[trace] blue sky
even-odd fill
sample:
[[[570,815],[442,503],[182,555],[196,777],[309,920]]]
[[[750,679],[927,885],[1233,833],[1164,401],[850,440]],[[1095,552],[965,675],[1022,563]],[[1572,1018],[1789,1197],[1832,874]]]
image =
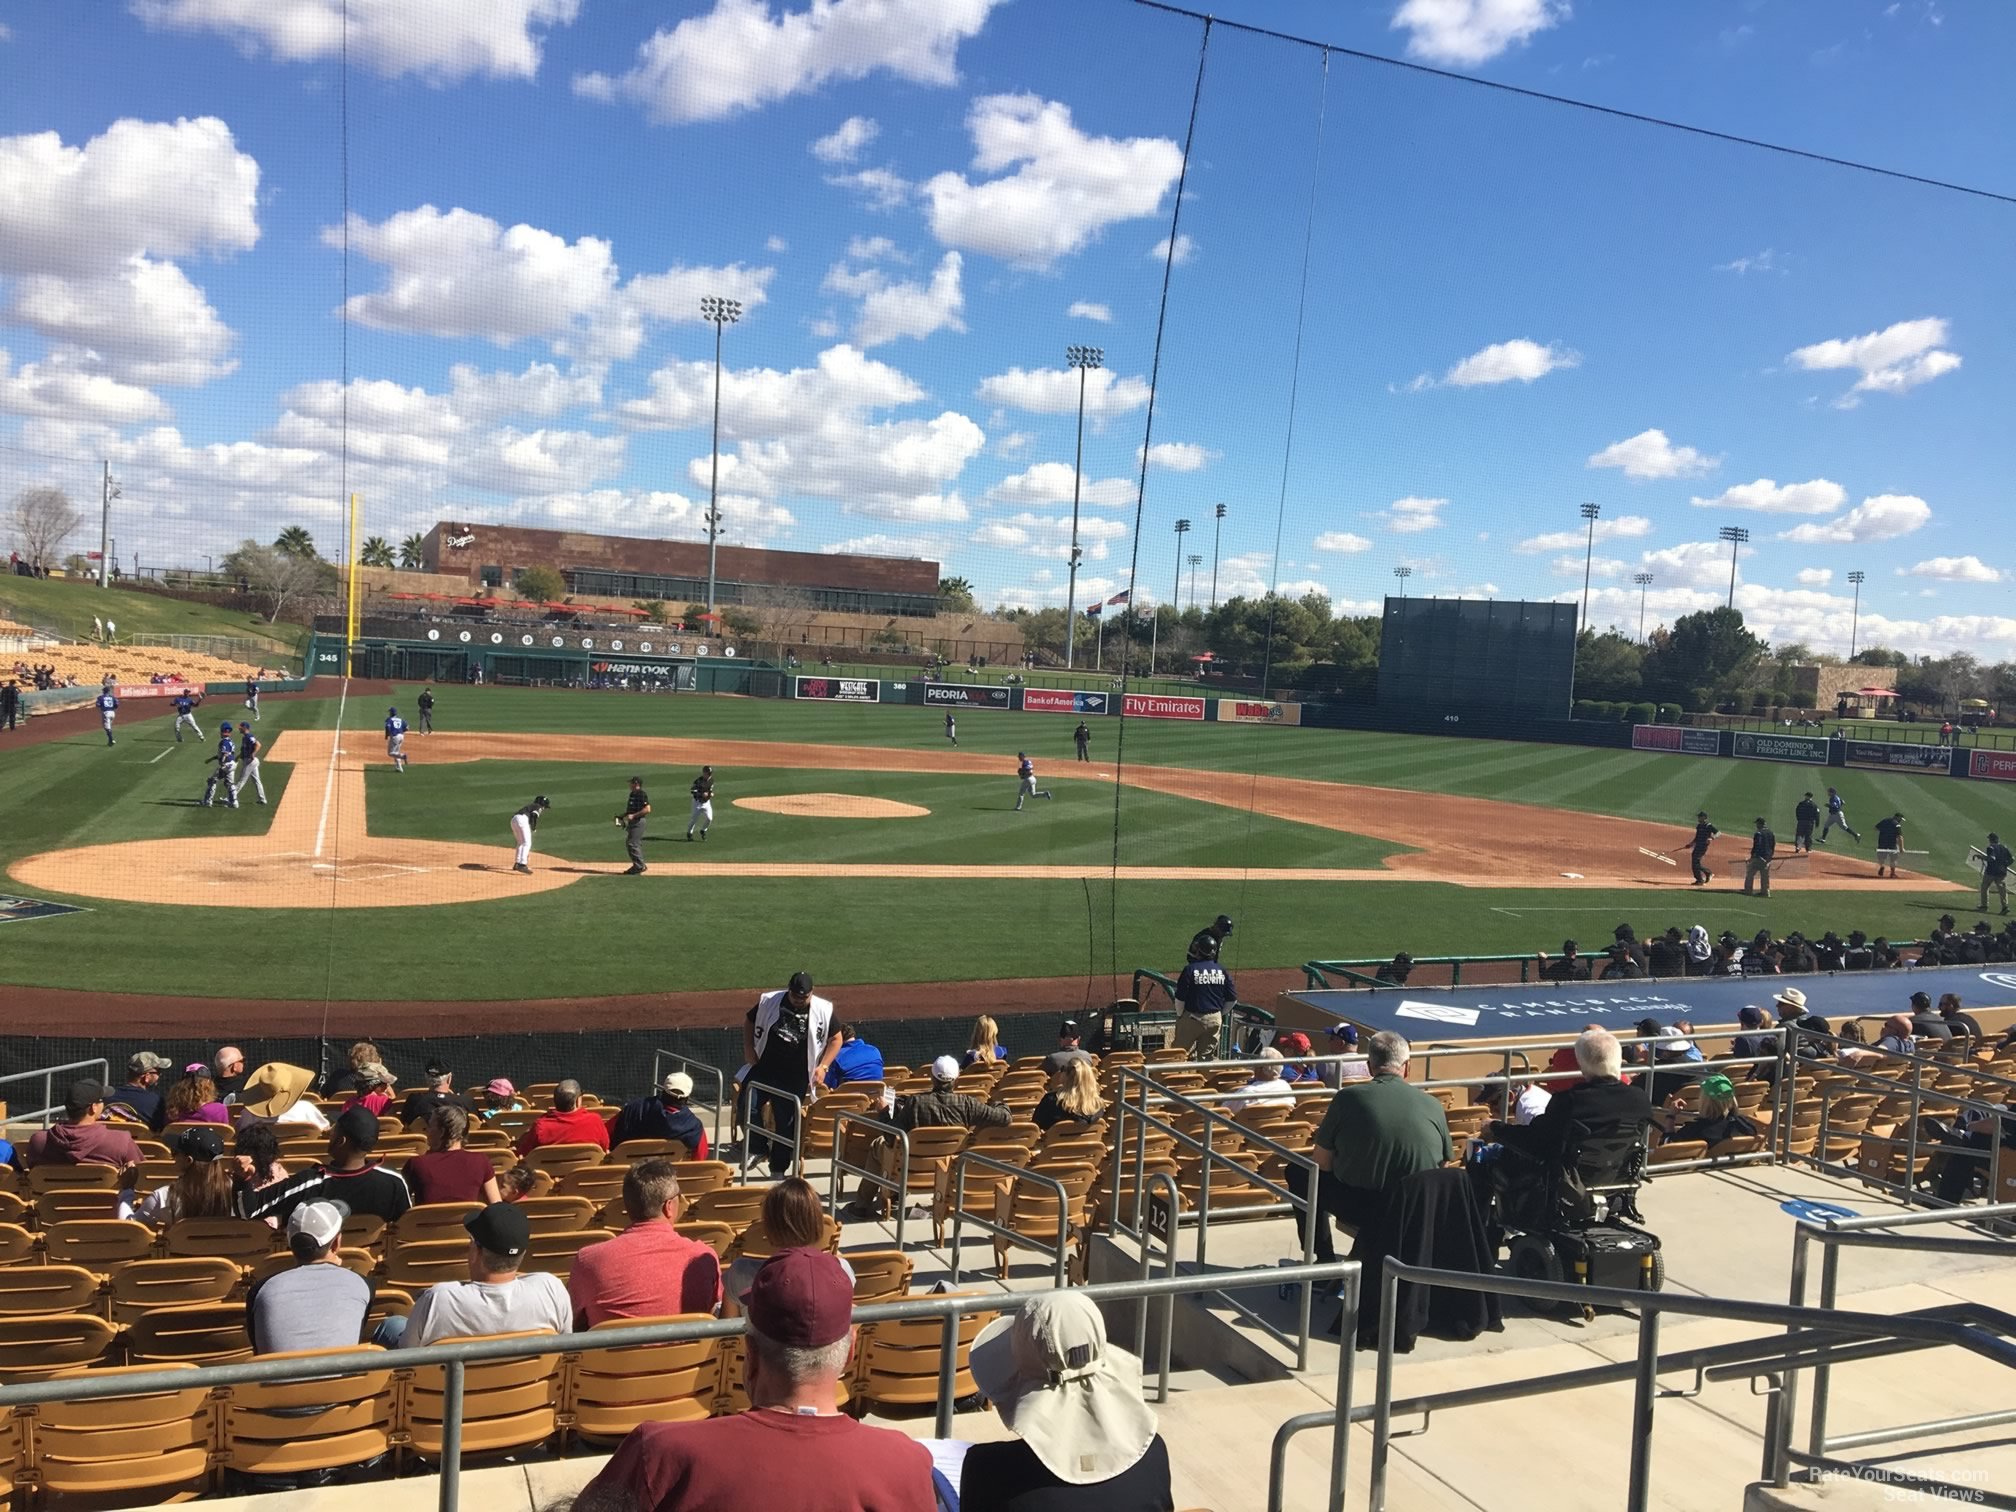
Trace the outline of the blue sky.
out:
[[[0,0],[0,485],[57,480],[92,502],[104,458],[121,481],[120,554],[183,563],[299,519],[335,547],[343,482],[364,494],[368,529],[393,537],[450,517],[696,538],[706,503],[713,336],[697,301],[721,293],[747,307],[726,338],[721,484],[728,540],[938,556],[994,604],[1063,601],[1077,384],[1063,347],[1102,345],[1086,430],[1080,605],[1125,588],[1165,247],[1198,56],[1197,24],[1116,0],[352,0],[345,138],[338,0],[89,0],[89,28],[72,0]],[[2010,488],[2016,347],[2006,291],[2016,207],[1679,134],[1355,59],[1320,53],[1219,28],[1212,37],[1170,291],[1136,592],[1168,597],[1181,516],[1208,596],[1213,504],[1227,504],[1218,592],[1318,589],[1364,613],[1409,565],[1411,593],[1580,597],[1583,500],[1601,504],[1591,619],[1636,631],[1642,571],[1651,621],[1722,601],[1729,563],[1717,527],[1748,526],[1737,601],[1766,636],[1846,650],[1849,570],[1864,570],[1861,642],[2016,657]],[[2016,53],[2016,9],[1889,1],[1223,0],[1217,12],[1367,52],[2003,191],[2016,142],[2001,63]],[[1297,336],[1302,352],[1292,449],[1286,439]],[[349,321],[343,310],[346,146]]]

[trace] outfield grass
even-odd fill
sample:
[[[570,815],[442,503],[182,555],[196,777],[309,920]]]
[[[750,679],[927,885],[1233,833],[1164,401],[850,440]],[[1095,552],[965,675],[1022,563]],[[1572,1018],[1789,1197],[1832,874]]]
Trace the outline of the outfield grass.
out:
[[[142,590],[113,587],[101,590],[95,584],[69,580],[24,578],[10,574],[0,578],[0,617],[80,640],[94,637],[93,617],[113,619],[120,640],[139,635],[194,635],[230,637],[258,641],[289,658],[298,660],[308,633],[304,627],[284,623],[268,624],[263,614],[177,599]]]

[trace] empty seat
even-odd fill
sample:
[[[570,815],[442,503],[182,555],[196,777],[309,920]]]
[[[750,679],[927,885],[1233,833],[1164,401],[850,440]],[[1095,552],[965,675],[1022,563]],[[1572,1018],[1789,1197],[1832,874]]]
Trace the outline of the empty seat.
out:
[[[114,1505],[184,1499],[158,1494],[178,1490],[186,1495],[201,1491],[208,1475],[212,1420],[208,1388],[196,1387],[128,1397],[49,1401],[34,1408],[36,1480],[45,1495],[109,1498]],[[87,1372],[95,1380],[174,1367],[150,1365]],[[69,1369],[59,1376],[87,1374]]]
[[[245,1475],[290,1476],[366,1464],[388,1453],[395,1404],[388,1356],[373,1345],[350,1351],[302,1351],[264,1356],[268,1360],[356,1359],[358,1373],[311,1381],[280,1383],[244,1383],[226,1389],[222,1406],[221,1446],[225,1468]]]
[[[245,1303],[241,1301],[200,1303],[152,1309],[138,1317],[129,1329],[125,1342],[128,1361],[135,1364],[185,1361],[194,1364],[225,1364],[251,1358],[253,1353],[247,1328]]]
[[[157,1308],[224,1301],[242,1278],[241,1268],[233,1261],[215,1257],[175,1257],[139,1261],[120,1270],[109,1282],[109,1313],[113,1322],[129,1326],[143,1314]],[[292,1256],[280,1256],[291,1262]]]
[[[0,1377],[14,1382],[43,1378],[74,1366],[95,1364],[107,1352],[117,1333],[104,1318],[79,1313],[12,1316],[0,1315]]]
[[[944,1323],[939,1317],[914,1320],[895,1320],[869,1325],[858,1353],[858,1394],[873,1406],[919,1406],[937,1402],[939,1365]],[[988,1311],[963,1314],[957,1322],[956,1373],[953,1388],[955,1398],[972,1394],[976,1391],[968,1364],[971,1342],[981,1328],[997,1314]]]
[[[535,1231],[523,1268],[529,1272],[546,1272],[566,1280],[570,1274],[575,1256],[583,1249],[614,1237],[612,1232],[602,1228],[586,1228],[578,1230]]]
[[[721,1339],[711,1338],[613,1349],[588,1349],[579,1356],[572,1375],[572,1430],[577,1437],[597,1445],[611,1445],[641,1423],[655,1421],[699,1421],[711,1415],[721,1386]],[[709,1314],[614,1319],[599,1325],[594,1331],[657,1324],[712,1321]]]
[[[257,1220],[230,1218],[184,1218],[171,1225],[164,1233],[162,1243],[164,1253],[171,1256],[214,1256],[238,1261],[242,1265],[248,1265],[272,1251],[282,1241],[278,1231]]]
[[[79,1266],[46,1264],[38,1266],[18,1266],[0,1269],[0,1315],[17,1316],[75,1313],[91,1310],[95,1305],[102,1283],[94,1272]]]
[[[156,1235],[143,1223],[113,1218],[72,1220],[51,1225],[44,1230],[44,1249],[51,1263],[81,1266],[105,1278],[138,1261],[148,1259],[153,1253]]]
[[[464,1370],[463,1453],[469,1455],[527,1448],[549,1442],[558,1431],[558,1383],[560,1355],[551,1353],[520,1359],[468,1363]],[[412,1451],[435,1461],[441,1453],[443,1425],[443,1372],[441,1366],[415,1370],[406,1395],[403,1426]],[[535,1337],[530,1333],[495,1337]]]

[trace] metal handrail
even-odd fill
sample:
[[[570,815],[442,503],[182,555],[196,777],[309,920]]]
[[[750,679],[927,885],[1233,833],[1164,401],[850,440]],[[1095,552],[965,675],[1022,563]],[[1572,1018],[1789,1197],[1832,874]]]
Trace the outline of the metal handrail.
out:
[[[718,1150],[722,1144],[723,1113],[731,1105],[727,1093],[728,1081],[720,1069],[709,1062],[698,1060],[664,1049],[653,1049],[652,1085],[656,1088],[662,1085],[662,1066],[668,1062],[675,1063],[690,1074],[704,1074],[712,1078],[714,1086],[713,1148]]]
[[[55,1076],[65,1072],[80,1072],[96,1068],[98,1081],[102,1084],[109,1082],[109,1063],[104,1057],[99,1057],[0,1076],[0,1089],[14,1082],[31,1081],[40,1077],[43,1087],[43,1107],[32,1112],[16,1113],[10,1109],[2,1122],[10,1124],[38,1119],[46,1129],[56,1113],[64,1109],[66,1105],[55,1101],[53,1091]],[[0,1094],[0,1101],[4,1101],[4,1094]],[[73,1075],[72,1080],[83,1079]]]
[[[1036,1249],[1053,1263],[1056,1289],[1065,1289],[1070,1227],[1069,1199],[1062,1182],[1054,1177],[1022,1167],[972,1149],[960,1151],[954,1162],[954,1205],[951,1213],[952,1231],[950,1283],[956,1287],[961,1279],[961,1222],[971,1221],[987,1233],[1014,1246]],[[965,1209],[965,1179],[969,1162],[1012,1176],[1015,1180],[1039,1183],[1052,1189],[1058,1203],[1058,1238],[1053,1250],[1012,1229]]]
[[[1858,1171],[1858,1177],[1915,1205],[1934,1202],[1942,1213],[1952,1211],[1939,1199],[1919,1192],[1913,1178],[1920,1153],[1919,1126],[1926,1098],[1987,1117],[1991,1131],[1990,1147],[1984,1152],[1961,1146],[1940,1145],[1938,1153],[1951,1160],[1984,1160],[1992,1174],[2003,1151],[2003,1115],[1998,1106],[1983,1099],[1924,1087],[1924,1069],[1959,1070],[2016,1092],[2016,1081],[1996,1074],[1954,1066],[1934,1058],[1884,1054],[1888,1058],[1910,1063],[1911,1076],[1908,1084],[1877,1069],[1823,1062],[1830,1075],[1845,1076],[1865,1085],[1871,1084],[1893,1095],[1909,1091],[1911,1106],[1904,1123],[1905,1139],[1889,1141],[1905,1147],[1905,1179],[1900,1182]],[[1819,1134],[1812,1155],[1800,1156],[1822,1170],[1831,1168],[1826,1153],[1835,1091],[1831,1084],[1820,1088]],[[1789,1126],[1785,1135],[1789,1159]],[[1866,1131],[1851,1131],[1868,1137]]]
[[[844,1109],[835,1114],[829,1184],[829,1209],[838,1213],[843,1173],[858,1176],[866,1183],[890,1192],[894,1231],[893,1240],[898,1251],[904,1248],[903,1235],[907,1214],[911,1153],[908,1133],[895,1124],[853,1109]],[[857,1124],[885,1138],[894,1137],[900,1149],[900,1175],[893,1181],[880,1172],[846,1162],[843,1155],[846,1129]]]
[[[753,1077],[742,1084],[740,1093],[743,1115],[743,1137],[738,1153],[738,1180],[746,1183],[754,1141],[760,1138],[770,1145],[789,1145],[794,1169],[802,1169],[802,1145],[805,1125],[806,1099],[780,1088],[755,1082]],[[792,1104],[795,1111],[794,1136],[788,1141],[757,1122],[754,1095],[758,1092]]]

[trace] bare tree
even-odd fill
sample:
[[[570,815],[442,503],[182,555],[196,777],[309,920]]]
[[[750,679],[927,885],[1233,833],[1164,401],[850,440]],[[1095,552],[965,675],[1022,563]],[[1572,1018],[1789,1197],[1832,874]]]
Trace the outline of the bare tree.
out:
[[[774,644],[780,653],[789,647],[804,642],[818,612],[817,597],[809,590],[787,587],[770,587],[758,591],[746,607],[746,615],[755,624],[751,633],[759,642]]]
[[[327,591],[335,575],[329,565],[314,558],[296,555],[248,540],[226,558],[223,565],[227,572],[242,578],[250,592],[268,599],[269,623],[276,622],[290,600]]]
[[[82,516],[62,490],[51,486],[40,486],[25,490],[15,497],[11,510],[11,520],[18,551],[38,573],[51,565],[63,544],[82,524]]]

